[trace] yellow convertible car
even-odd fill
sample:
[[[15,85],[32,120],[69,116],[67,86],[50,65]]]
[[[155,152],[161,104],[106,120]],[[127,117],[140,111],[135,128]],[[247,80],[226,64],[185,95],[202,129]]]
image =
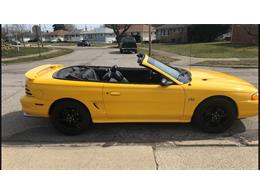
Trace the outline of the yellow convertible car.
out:
[[[21,98],[22,109],[25,115],[44,117],[50,117],[53,124],[56,128],[65,134],[70,135],[78,134],[85,130],[91,123],[152,122],[178,122],[187,123],[192,122],[201,129],[208,132],[222,132],[228,129],[236,119],[254,116],[258,114],[258,91],[252,84],[233,76],[218,72],[206,70],[178,68],[166,65],[144,54],[138,54],[138,64],[143,67],[138,68],[98,66],[77,66],[65,67],[59,64],[52,64],[39,66],[25,73],[26,79],[25,91],[26,95]]]

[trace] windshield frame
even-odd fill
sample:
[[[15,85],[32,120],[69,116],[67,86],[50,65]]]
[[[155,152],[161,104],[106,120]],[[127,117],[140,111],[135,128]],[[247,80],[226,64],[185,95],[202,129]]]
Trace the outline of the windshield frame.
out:
[[[163,63],[158,60],[153,58],[146,55],[145,55],[142,61],[142,65],[153,69],[156,70],[171,80],[178,84],[185,84],[189,83],[192,79],[191,77],[191,73],[187,70],[182,68],[173,67]],[[179,79],[179,76],[184,74],[185,77],[187,74],[188,78],[186,79]],[[172,70],[177,71],[174,73],[179,73],[174,75],[170,72],[168,72]],[[156,63],[153,63],[154,60]],[[157,63],[159,63],[159,67]],[[168,69],[169,71],[166,70]]]

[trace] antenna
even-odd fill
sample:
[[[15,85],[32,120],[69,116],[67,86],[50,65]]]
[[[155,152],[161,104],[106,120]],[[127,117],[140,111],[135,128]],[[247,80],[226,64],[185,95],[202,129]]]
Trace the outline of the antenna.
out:
[[[191,51],[192,45],[190,40],[190,49],[189,47],[190,51],[190,58],[189,69],[191,69]]]

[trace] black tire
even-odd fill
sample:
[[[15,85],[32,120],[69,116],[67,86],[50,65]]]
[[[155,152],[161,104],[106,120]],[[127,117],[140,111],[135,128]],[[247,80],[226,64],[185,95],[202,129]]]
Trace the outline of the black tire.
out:
[[[91,118],[89,112],[85,107],[84,105],[76,101],[70,100],[64,100],[66,101],[62,101],[55,104],[51,111],[50,117],[52,122],[53,126],[62,133],[66,135],[76,135],[80,134],[86,130],[91,123]]]
[[[121,49],[120,48],[120,53],[123,54],[123,50]]]
[[[219,97],[214,97],[216,98],[211,98],[199,105],[194,114],[192,122],[198,127],[204,131],[210,133],[219,133],[223,132],[227,130],[231,127],[233,123],[236,118],[237,113],[236,112],[236,108],[234,104],[234,103],[227,99]]]

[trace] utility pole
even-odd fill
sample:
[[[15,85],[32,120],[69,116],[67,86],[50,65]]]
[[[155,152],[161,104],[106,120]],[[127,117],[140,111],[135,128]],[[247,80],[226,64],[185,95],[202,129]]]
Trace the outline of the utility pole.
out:
[[[18,41],[17,31],[16,34],[16,44],[17,42],[16,46],[17,44],[17,50],[19,54],[20,51]]]
[[[151,40],[151,24],[149,24],[149,56],[151,56],[151,43],[152,45]]]
[[[40,40],[39,33],[39,26],[36,26],[36,32],[37,42],[38,48],[39,58],[41,55],[40,47],[39,40]]]
[[[42,34],[41,25],[40,23],[39,25],[40,35],[41,47],[43,48]]]

